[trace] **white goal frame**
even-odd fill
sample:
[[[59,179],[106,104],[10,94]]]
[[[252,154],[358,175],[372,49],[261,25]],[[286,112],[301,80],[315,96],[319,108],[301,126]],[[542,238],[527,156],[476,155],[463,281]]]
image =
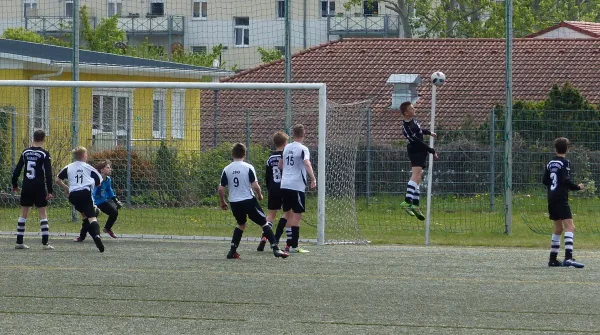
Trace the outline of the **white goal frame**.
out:
[[[326,157],[326,136],[327,102],[326,83],[226,83],[204,82],[145,82],[125,81],[121,82],[101,81],[59,81],[37,80],[0,80],[0,87],[51,87],[74,88],[136,88],[195,89],[218,90],[317,90],[319,95],[318,104],[319,113],[318,114],[318,173],[317,182],[318,204],[317,227],[317,245],[325,245],[325,217]]]

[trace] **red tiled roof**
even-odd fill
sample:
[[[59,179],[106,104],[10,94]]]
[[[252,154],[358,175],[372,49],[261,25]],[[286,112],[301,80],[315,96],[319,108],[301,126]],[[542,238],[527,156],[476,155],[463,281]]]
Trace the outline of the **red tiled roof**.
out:
[[[431,87],[427,84],[430,74],[436,71],[445,72],[447,83],[437,91],[436,127],[457,128],[468,119],[480,124],[485,121],[494,105],[503,103],[505,98],[505,41],[500,39],[347,39],[331,42],[293,55],[293,82],[322,82],[327,84],[328,99],[338,103],[348,103],[373,98],[372,141],[384,144],[401,139],[400,118],[397,111],[390,111],[392,86],[385,82],[391,74],[419,73],[425,82],[419,86],[420,98],[416,105],[417,117],[427,124],[431,98]],[[600,72],[600,39],[515,39],[513,58],[513,100],[544,100],[552,84],[570,81],[592,103],[600,103],[600,81],[597,77]],[[238,91],[232,92],[221,91],[218,100],[218,131],[220,140],[239,141],[245,139],[243,110],[267,111],[252,119],[253,136],[268,136],[283,124],[283,92]],[[238,74],[222,81],[231,82],[284,82],[284,61],[277,61]],[[316,120],[303,118],[301,111],[306,115],[316,115],[317,98],[315,93],[294,93],[293,105],[295,121],[309,123],[316,127]],[[209,103],[202,115],[202,143],[212,145],[214,119],[211,104],[213,99],[211,94],[202,98]],[[263,122],[276,122],[275,128],[261,133]]]
[[[529,35],[525,38],[533,38],[547,33],[562,27],[568,28],[581,33],[589,36],[593,38],[600,38],[600,23],[591,22],[571,21],[563,21],[558,24]]]

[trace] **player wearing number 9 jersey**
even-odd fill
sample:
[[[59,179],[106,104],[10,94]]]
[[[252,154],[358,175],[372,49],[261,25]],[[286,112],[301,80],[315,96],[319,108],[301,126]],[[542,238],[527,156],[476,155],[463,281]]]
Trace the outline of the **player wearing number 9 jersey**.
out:
[[[569,139],[560,137],[556,139],[554,143],[556,155],[546,166],[545,173],[542,180],[543,184],[547,186],[549,219],[554,221],[554,231],[552,236],[550,257],[548,266],[566,266],[583,267],[583,264],[575,262],[573,258],[573,244],[575,227],[573,221],[568,199],[569,197],[569,190],[582,190],[585,186],[582,184],[577,185],[570,180],[571,163],[565,158],[569,145]],[[565,232],[564,236],[565,244],[565,258],[564,262],[557,261],[557,257],[560,246],[560,238],[564,228]]]
[[[16,249],[29,249],[23,243],[26,221],[28,214],[29,208],[34,205],[38,208],[38,212],[40,217],[40,227],[42,235],[42,243],[45,250],[55,249],[48,244],[49,232],[49,228],[46,209],[49,199],[53,198],[52,171],[50,153],[42,148],[46,135],[43,130],[36,130],[34,133],[32,146],[23,151],[13,172],[12,179],[12,189],[15,194],[18,189],[18,179],[22,169],[24,172],[20,200],[20,204],[22,208],[21,215],[18,219]]]

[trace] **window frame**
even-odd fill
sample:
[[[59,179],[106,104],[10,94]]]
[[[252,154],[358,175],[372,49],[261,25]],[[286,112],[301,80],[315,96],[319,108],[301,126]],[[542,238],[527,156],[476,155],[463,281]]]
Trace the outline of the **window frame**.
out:
[[[163,0],[149,0],[149,10],[148,14],[149,14],[156,17],[164,17],[166,14],[166,10],[165,1]],[[156,3],[157,4],[162,4],[162,14],[155,14],[152,12],[153,8],[153,6],[152,5]]]
[[[323,20],[329,17],[335,17],[336,15],[336,11],[335,13],[336,7],[335,0],[321,0],[320,3],[320,16]],[[324,12],[323,10],[323,5],[326,4],[326,8]],[[333,13],[332,10],[332,3],[333,5]]]
[[[208,18],[208,0],[192,0],[192,20],[207,20]],[[200,4],[199,5],[198,12],[198,16],[196,16],[195,8],[194,8],[196,3]]]
[[[64,9],[65,17],[72,18],[73,16],[73,12],[72,14],[74,3],[73,5],[73,0],[65,0],[64,5]],[[71,11],[67,11],[67,5],[70,4],[71,6]]]
[[[285,18],[285,0],[276,0],[276,18],[279,20],[284,20]]]
[[[37,4],[38,6],[37,0],[24,0],[23,3],[23,17],[37,17],[38,15],[27,15],[28,9],[31,11],[35,10],[37,14]]]
[[[152,118],[152,134],[153,138],[158,139],[166,139],[167,135],[167,122],[166,122],[167,104],[166,106],[167,100],[166,96],[168,91],[165,89],[155,89],[153,93]],[[162,101],[162,106],[159,106],[158,115],[158,121],[155,117],[155,101]],[[157,122],[158,130],[155,130],[155,122]]]
[[[122,0],[107,0],[107,13],[108,17],[113,17],[111,16],[117,15],[118,17],[122,17]],[[110,14],[111,10],[111,5],[115,7],[114,8],[115,13],[112,15]]]
[[[185,105],[186,89],[173,89],[171,92],[171,134],[173,139],[185,139]]]
[[[128,105],[127,103],[125,114],[125,122],[127,122],[128,113],[133,109],[133,89],[94,89],[92,92],[92,109],[92,135],[103,134],[114,134],[116,139],[117,136],[127,136],[127,127],[131,127],[131,120],[129,120],[129,124],[126,124],[126,130],[119,130],[118,98],[127,98]],[[103,130],[103,106],[104,102],[102,98],[100,98],[99,113],[99,125],[100,129],[94,129],[94,96],[105,97],[111,97],[115,99],[113,103],[113,114],[112,120],[113,124],[111,125],[113,130],[108,132]]]
[[[30,135],[32,136],[34,131],[39,129],[44,130],[47,136],[49,134],[50,127],[49,120],[50,122],[49,113],[50,95],[50,91],[48,87],[31,87],[29,90],[29,125]],[[40,117],[42,125],[41,127],[35,127],[36,109],[36,96],[35,94],[36,90],[42,90],[45,94],[43,98],[43,104]]]
[[[249,30],[250,26],[250,18],[248,17],[234,17],[234,46],[238,48],[246,48],[250,46]],[[238,18],[241,19],[247,19],[249,24],[245,25],[237,24],[237,22],[236,22]],[[241,36],[242,44],[237,44],[238,30],[242,32],[242,38]],[[247,44],[246,42],[247,39]]]

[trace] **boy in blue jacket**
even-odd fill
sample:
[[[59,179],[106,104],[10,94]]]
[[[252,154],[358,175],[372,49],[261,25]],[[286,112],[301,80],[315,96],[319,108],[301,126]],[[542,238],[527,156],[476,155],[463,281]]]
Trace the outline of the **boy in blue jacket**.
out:
[[[103,232],[116,239],[118,237],[112,232],[112,227],[116,221],[118,216],[118,210],[122,207],[122,203],[117,198],[112,187],[112,180],[110,176],[112,172],[111,164],[109,160],[102,160],[96,164],[95,168],[99,171],[103,178],[102,184],[94,189],[93,196],[94,204],[104,213],[108,215],[108,217]],[[80,236],[73,241],[77,242],[82,242],[85,238],[87,232],[83,227],[80,232]]]

